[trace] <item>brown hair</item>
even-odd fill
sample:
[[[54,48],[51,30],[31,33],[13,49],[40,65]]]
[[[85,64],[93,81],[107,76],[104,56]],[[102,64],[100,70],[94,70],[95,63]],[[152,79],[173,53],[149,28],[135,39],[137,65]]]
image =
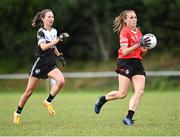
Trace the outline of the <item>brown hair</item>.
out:
[[[42,18],[44,18],[46,13],[49,12],[53,12],[49,9],[45,9],[41,11],[36,14],[32,20],[32,24],[30,24],[34,27],[38,26],[36,25],[41,25],[42,26],[43,25]]]
[[[127,15],[127,13],[131,12],[135,12],[132,10],[125,10],[119,14],[120,15],[116,17],[113,24],[113,30],[115,33],[116,31],[118,35],[119,34],[123,27],[126,25],[124,19],[126,19]]]

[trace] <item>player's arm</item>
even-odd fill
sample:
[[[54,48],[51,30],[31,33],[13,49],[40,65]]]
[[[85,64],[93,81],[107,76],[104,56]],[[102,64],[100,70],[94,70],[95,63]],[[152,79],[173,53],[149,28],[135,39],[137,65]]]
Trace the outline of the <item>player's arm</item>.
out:
[[[137,44],[135,44],[130,47],[128,47],[129,43],[129,37],[130,37],[127,31],[123,31],[121,32],[119,37],[121,38],[119,40],[121,41],[119,41],[123,56],[124,55],[125,56],[129,54],[133,51],[139,47],[139,45]]]
[[[143,35],[142,37],[139,41],[139,42],[130,47],[126,46],[122,46],[122,51],[124,55],[128,55],[129,54],[133,51],[139,47],[142,47],[142,53],[141,51],[143,57],[148,51],[148,49],[146,47],[149,43],[150,45],[149,41],[150,43],[150,38],[148,37],[144,39],[143,40]]]
[[[40,46],[42,50],[44,50],[48,49],[57,44],[60,40],[61,39],[57,38],[56,39],[48,43],[44,42],[42,42],[38,45]]]
[[[56,55],[57,56],[59,56],[63,54],[62,52],[61,54],[55,45],[54,52]]]
[[[37,36],[38,40],[38,44],[42,50],[45,50],[50,48],[55,45],[60,41],[62,40],[58,37],[52,41],[48,43],[47,42],[45,38],[45,35],[43,31],[38,31]]]
[[[128,40],[129,36],[128,33],[125,31],[121,33],[120,36],[120,44],[122,51],[123,55],[125,55],[125,56],[129,54],[133,51],[137,49],[137,48],[141,46],[142,47],[146,47],[144,46],[148,45],[150,40],[149,37],[148,37],[144,39],[143,40],[143,35],[141,38],[137,43],[129,47],[128,48],[129,38]]]
[[[124,45],[120,44],[122,51],[123,55],[125,55],[125,56],[129,54],[133,51],[139,47],[139,44],[134,44],[133,46],[129,47],[128,48],[128,44]]]
[[[60,37],[58,37],[49,43],[44,43],[44,42],[40,44],[41,49],[44,50],[48,49],[55,45],[59,42],[64,40],[64,39],[69,37],[69,34],[65,32],[66,33],[62,33],[58,36]]]

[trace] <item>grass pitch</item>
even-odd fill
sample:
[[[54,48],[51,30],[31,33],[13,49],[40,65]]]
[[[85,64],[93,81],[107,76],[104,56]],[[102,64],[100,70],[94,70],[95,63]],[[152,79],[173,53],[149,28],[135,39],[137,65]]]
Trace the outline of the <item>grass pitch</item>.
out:
[[[132,94],[131,92],[126,99],[109,102],[102,107],[101,113],[97,115],[93,111],[94,105],[99,95],[103,95],[102,91],[93,92],[89,91],[83,91],[69,92],[63,91],[54,99],[53,105],[56,111],[56,116],[50,116],[42,105],[43,99],[47,97],[47,93],[34,93],[30,98],[27,103],[22,113],[22,123],[19,125],[14,125],[12,122],[12,115],[16,108],[21,93],[12,92],[10,93],[4,93],[0,92],[0,135],[3,136],[180,136],[180,92],[178,91],[154,92],[146,91],[142,99],[138,109],[134,117],[136,119],[134,127],[127,127],[122,124],[122,120],[127,113],[129,97],[130,98]]]

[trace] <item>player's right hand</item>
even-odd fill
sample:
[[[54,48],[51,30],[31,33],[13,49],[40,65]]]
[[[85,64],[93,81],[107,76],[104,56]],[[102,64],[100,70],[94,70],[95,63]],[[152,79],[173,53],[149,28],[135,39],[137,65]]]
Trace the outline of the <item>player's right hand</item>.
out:
[[[149,37],[143,38],[143,35],[139,41],[140,46],[144,47],[148,47],[148,45],[152,44],[150,43],[151,39]]]
[[[69,37],[69,34],[65,32],[63,34],[62,32],[59,36],[59,39],[61,40],[65,40],[64,39]]]

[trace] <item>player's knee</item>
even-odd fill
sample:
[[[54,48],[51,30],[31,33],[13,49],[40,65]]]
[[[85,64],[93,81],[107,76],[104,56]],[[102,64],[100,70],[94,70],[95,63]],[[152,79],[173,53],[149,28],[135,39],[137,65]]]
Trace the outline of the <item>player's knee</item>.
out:
[[[140,96],[142,96],[144,94],[144,90],[138,90],[136,93]]]
[[[62,85],[62,87],[65,83],[65,79],[61,79],[60,81],[60,85]]]
[[[140,90],[139,93],[141,97],[144,93],[144,90]]]
[[[65,83],[65,79],[59,79],[61,80],[57,80],[57,85],[60,89]]]
[[[127,92],[123,91],[119,91],[118,95],[116,96],[120,99],[122,99],[126,97],[127,96]]]

